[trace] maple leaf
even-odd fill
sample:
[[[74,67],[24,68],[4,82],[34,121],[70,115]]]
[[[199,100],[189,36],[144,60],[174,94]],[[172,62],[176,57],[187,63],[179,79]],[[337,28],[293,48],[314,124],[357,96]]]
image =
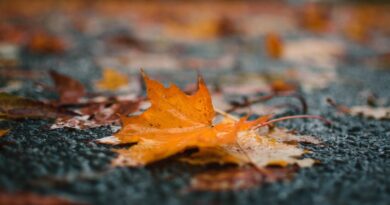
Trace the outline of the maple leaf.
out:
[[[122,115],[122,129],[112,137],[100,139],[99,142],[109,144],[119,144],[138,143],[127,149],[116,150],[119,154],[112,164],[119,166],[142,166],[166,158],[190,148],[199,148],[199,152],[186,159],[181,160],[200,164],[216,162],[221,163],[247,164],[251,163],[258,167],[263,167],[269,165],[277,165],[284,166],[295,163],[301,166],[311,166],[315,161],[310,159],[301,160],[296,158],[303,155],[307,151],[286,143],[282,139],[288,136],[283,137],[279,134],[260,136],[257,129],[268,124],[282,120],[296,118],[305,118],[314,116],[290,116],[269,121],[270,115],[265,115],[253,121],[246,121],[246,118],[236,119],[229,119],[227,115],[224,120],[217,124],[211,123],[215,116],[215,111],[212,105],[210,94],[202,78],[198,77],[198,90],[192,95],[186,95],[175,85],[166,88],[160,83],[151,79],[143,73],[149,99],[152,106],[141,115],[128,117]],[[290,137],[287,141],[295,141],[299,140]]]
[[[215,125],[211,122],[215,116],[215,112],[213,108],[209,92],[202,78],[198,77],[198,89],[196,93],[192,95],[186,95],[175,85],[166,88],[160,83],[151,79],[143,73],[144,80],[147,88],[147,94],[151,104],[150,108],[140,115],[129,117],[122,116],[121,119],[123,125],[121,130],[114,136],[117,141],[122,144],[129,143],[138,143],[128,149],[117,150],[119,156],[113,163],[117,165],[140,166],[159,160],[163,159],[183,151],[189,148],[204,148],[217,147],[223,144],[235,143],[236,133],[240,130],[245,130],[256,124],[266,121],[266,118],[261,118],[255,121],[247,122],[244,117],[237,122],[222,122]],[[104,140],[100,142],[108,142]]]

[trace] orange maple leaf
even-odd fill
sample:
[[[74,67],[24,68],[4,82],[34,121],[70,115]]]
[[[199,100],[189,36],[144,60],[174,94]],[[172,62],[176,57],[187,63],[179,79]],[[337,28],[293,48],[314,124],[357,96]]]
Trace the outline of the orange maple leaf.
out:
[[[257,120],[248,122],[245,117],[236,122],[236,121],[223,122],[215,125],[212,122],[215,116],[215,112],[211,100],[210,94],[202,78],[198,77],[198,89],[196,93],[192,95],[187,95],[183,92],[175,85],[171,85],[167,88],[157,81],[151,79],[143,73],[143,77],[147,88],[147,94],[151,104],[150,108],[140,115],[129,117],[121,116],[122,130],[114,135],[120,144],[129,143],[138,143],[128,149],[117,150],[120,155],[113,163],[119,165],[140,166],[169,157],[190,148],[204,148],[217,147],[223,144],[235,143],[237,132],[242,130],[246,130],[253,126],[266,121],[269,118],[260,118]]]

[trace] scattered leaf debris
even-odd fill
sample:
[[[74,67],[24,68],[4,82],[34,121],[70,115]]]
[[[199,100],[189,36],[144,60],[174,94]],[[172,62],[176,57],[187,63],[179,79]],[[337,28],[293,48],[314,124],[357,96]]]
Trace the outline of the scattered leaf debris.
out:
[[[5,93],[0,93],[0,118],[13,119],[37,118],[40,119],[54,119],[60,117],[74,116],[72,115],[76,114],[42,102],[29,99]]]

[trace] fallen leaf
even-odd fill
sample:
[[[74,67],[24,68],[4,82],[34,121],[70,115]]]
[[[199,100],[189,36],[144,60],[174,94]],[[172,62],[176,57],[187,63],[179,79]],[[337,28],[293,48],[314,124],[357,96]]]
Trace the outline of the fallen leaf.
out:
[[[238,35],[240,32],[236,25],[235,25],[233,20],[226,17],[209,17],[211,18],[198,19],[195,21],[184,22],[172,21],[167,23],[166,30],[167,34],[173,37],[177,40],[178,39],[191,40],[208,40],[213,39],[219,37],[227,37],[231,36]]]
[[[147,89],[147,93],[152,106],[141,115],[130,117],[121,117],[123,128],[112,137],[102,139],[100,143],[119,144],[138,143],[127,149],[115,150],[119,154],[112,164],[118,166],[142,166],[171,156],[191,148],[198,148],[199,152],[184,160],[194,163],[229,163],[242,164],[251,163],[258,167],[263,167],[269,165],[287,166],[289,164],[297,164],[303,166],[310,166],[315,160],[307,159],[299,159],[306,151],[296,146],[277,141],[274,137],[262,136],[255,130],[249,128],[267,122],[269,116],[264,116],[254,121],[247,121],[243,118],[239,120],[234,120],[226,118],[217,124],[211,123],[215,116],[208,90],[202,79],[198,78],[198,91],[192,95],[186,95],[175,85],[166,88],[158,82],[150,79],[143,73]],[[279,134],[279,139],[283,138]]]
[[[41,77],[42,75],[42,73],[38,71],[29,70],[14,68],[10,69],[0,69],[0,77],[11,79],[37,79]]]
[[[274,33],[268,33],[265,37],[265,49],[269,57],[270,56],[272,58],[277,59],[281,58],[283,54],[283,44],[282,40],[278,34]]]
[[[388,107],[378,107],[362,106],[358,106],[348,107],[344,105],[336,103],[332,99],[328,98],[327,101],[331,106],[335,107],[338,111],[355,116],[362,116],[367,118],[371,118],[379,120],[389,120],[390,118],[390,108]]]
[[[61,38],[54,36],[48,34],[43,32],[39,32],[35,34],[34,34],[28,42],[27,47],[30,51],[34,53],[45,54],[59,54],[63,53],[66,49],[66,45],[64,41]]]
[[[228,169],[207,171],[203,173],[198,174],[192,177],[188,191],[223,191],[240,190],[252,188],[260,185],[264,183],[269,183],[282,180],[291,178],[297,170],[298,167],[294,166],[289,167],[270,167],[264,168],[262,172],[257,169],[253,167],[232,168]]]
[[[280,79],[276,79],[278,80],[273,80],[270,84],[270,86],[273,92],[289,92],[296,91],[297,89],[297,88],[294,84],[286,82],[287,81]]]
[[[315,160],[309,158],[303,159],[298,159],[307,152],[293,144],[285,143],[293,141],[298,142],[314,142],[315,144],[320,143],[311,139],[299,139],[299,137],[290,136],[286,133],[280,130],[270,132],[261,136],[256,131],[248,130],[237,132],[237,143],[226,145],[221,144],[219,148],[208,149],[200,149],[200,151],[188,157],[185,157],[180,160],[193,164],[205,164],[212,163],[227,164],[232,163],[242,165],[250,163],[260,168],[271,165],[284,167],[290,164],[296,164],[302,167],[312,166],[315,162]]]
[[[259,134],[262,136],[266,135],[269,138],[276,140],[276,141],[290,144],[293,143],[293,144],[298,143],[303,143],[314,144],[316,145],[321,144],[321,141],[314,137],[307,135],[301,135],[293,133],[290,131],[284,128],[273,127],[273,128],[264,127],[259,130]]]
[[[139,39],[138,39],[131,35],[120,34],[112,37],[108,39],[108,43],[112,44],[117,47],[124,47],[131,48],[135,48],[142,51],[146,51],[147,50],[147,46],[145,42],[143,42]]]
[[[306,29],[313,32],[320,33],[328,31],[331,22],[329,12],[330,10],[320,4],[316,3],[308,3],[303,7],[303,11],[300,15],[301,25]]]
[[[131,117],[121,116],[122,128],[115,136],[122,144],[133,143],[138,143],[128,149],[116,150],[120,155],[113,162],[114,165],[123,166],[142,166],[152,162],[160,160],[181,152],[187,149],[192,148],[219,147],[222,144],[234,143],[237,130],[247,129],[259,122],[264,122],[267,118],[261,118],[256,121],[247,122],[244,118],[237,122],[221,123],[213,125],[212,121],[215,115],[209,92],[202,78],[198,78],[198,91],[194,94],[189,96],[184,93],[175,85],[166,88],[160,83],[150,79],[143,73],[144,80],[146,84],[148,97],[151,103],[151,107],[140,115]]]
[[[57,91],[60,97],[59,102],[61,104],[67,104],[78,103],[80,98],[84,96],[86,93],[84,85],[78,81],[68,76],[64,75],[52,70],[49,73],[51,77],[54,82],[56,91]]]
[[[105,68],[103,71],[103,78],[97,82],[96,81],[96,86],[98,89],[105,90],[109,90],[114,91],[120,89],[120,88],[128,85],[129,81],[127,76],[113,69],[109,68]]]
[[[294,145],[286,144],[260,135],[255,131],[243,131],[238,133],[237,142],[241,149],[238,151],[247,156],[252,163],[258,167],[263,167],[269,165],[287,166],[289,164],[298,164],[303,161],[299,159],[306,151]],[[228,151],[235,153],[237,152],[237,149],[229,149]]]
[[[110,102],[90,103],[79,109],[72,110],[75,112],[79,113],[81,116],[65,117],[57,118],[53,125],[49,128],[54,129],[63,128],[86,129],[108,125],[119,125],[120,121],[119,116],[121,115],[125,116],[138,110],[139,105],[139,101],[125,100],[120,100],[122,101]]]
[[[2,137],[6,135],[9,131],[9,129],[1,129],[0,132],[0,137]]]
[[[363,116],[369,118],[373,118],[379,120],[389,120],[390,118],[390,108],[388,107],[378,107],[360,106],[355,106],[350,108],[350,114],[352,115],[359,116]]]
[[[85,203],[82,203],[74,202],[68,199],[56,196],[46,196],[28,192],[15,192],[17,193],[5,192],[1,191],[0,194],[0,204],[9,205],[80,205]]]
[[[37,101],[16,96],[5,93],[0,93],[0,118],[14,119],[33,118],[38,118],[42,119],[55,118],[67,116],[72,116],[74,113],[68,111],[62,110],[50,105]]]

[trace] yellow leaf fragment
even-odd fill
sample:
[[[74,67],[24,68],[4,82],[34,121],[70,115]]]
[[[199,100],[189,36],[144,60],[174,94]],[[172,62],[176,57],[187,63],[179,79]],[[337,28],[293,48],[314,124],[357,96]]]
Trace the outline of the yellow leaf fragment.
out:
[[[98,89],[105,90],[109,90],[114,91],[119,89],[127,85],[128,85],[129,81],[127,76],[121,73],[114,69],[109,68],[105,68],[103,71],[103,75],[102,79],[97,82],[96,81],[96,86]]]
[[[268,33],[265,37],[265,43],[266,51],[269,57],[276,59],[278,59],[282,57],[283,53],[283,43],[279,35],[275,33]]]

